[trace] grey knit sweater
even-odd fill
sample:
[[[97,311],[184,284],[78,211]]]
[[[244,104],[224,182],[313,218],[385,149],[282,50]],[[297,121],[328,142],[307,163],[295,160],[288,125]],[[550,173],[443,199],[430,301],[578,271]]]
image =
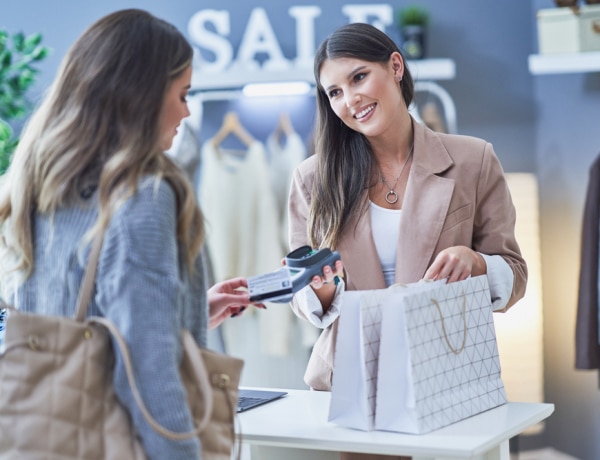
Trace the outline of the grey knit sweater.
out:
[[[179,335],[182,326],[190,330],[200,345],[206,345],[207,315],[206,286],[202,261],[199,257],[194,277],[188,276],[179,258],[176,237],[176,205],[174,192],[168,183],[147,178],[142,182],[137,193],[116,211],[106,232],[99,262],[94,297],[87,314],[108,317],[116,324],[128,344],[143,399],[157,421],[171,430],[179,432],[190,431],[193,427],[184,389],[178,371],[181,354]],[[82,237],[97,219],[97,200],[95,195],[89,199],[89,207],[76,206],[58,210],[52,221],[48,216],[36,215],[34,219],[34,271],[27,281],[9,295],[9,300],[20,309],[46,314],[72,316],[90,248],[81,244]],[[158,434],[146,423],[137,407],[129,388],[121,358],[117,356],[114,380],[117,394],[132,416],[136,430],[150,459],[188,460],[201,458],[199,440],[169,441]]]

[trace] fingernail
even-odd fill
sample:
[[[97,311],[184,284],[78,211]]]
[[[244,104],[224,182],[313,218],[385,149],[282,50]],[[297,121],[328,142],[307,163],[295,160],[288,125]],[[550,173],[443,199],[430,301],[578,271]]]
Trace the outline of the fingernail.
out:
[[[246,307],[241,307],[238,311],[238,312],[231,314],[230,317],[233,318],[241,315],[243,311],[244,311]]]

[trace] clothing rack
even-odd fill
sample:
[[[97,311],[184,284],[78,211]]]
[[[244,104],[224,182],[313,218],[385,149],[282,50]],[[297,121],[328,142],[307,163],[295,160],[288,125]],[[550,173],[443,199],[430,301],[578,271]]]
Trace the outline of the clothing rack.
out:
[[[439,102],[442,109],[444,121],[448,133],[454,134],[458,132],[457,127],[456,107],[454,101],[448,91],[439,84],[433,81],[425,81],[417,80],[414,85],[415,94],[419,92],[432,94]],[[202,119],[204,102],[236,100],[243,96],[242,90],[210,90],[196,89],[192,88],[189,92],[189,96],[193,98],[199,98],[199,103],[197,108],[198,112],[199,127]],[[418,108],[411,108],[411,113],[416,114],[418,119]],[[314,90],[309,94],[314,94]]]

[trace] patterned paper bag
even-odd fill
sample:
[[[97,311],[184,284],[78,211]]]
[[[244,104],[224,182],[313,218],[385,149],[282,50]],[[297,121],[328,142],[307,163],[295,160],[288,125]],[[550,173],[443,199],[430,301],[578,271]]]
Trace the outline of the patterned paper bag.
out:
[[[387,297],[381,307],[381,319],[376,404],[375,429],[418,434],[426,433],[506,403],[506,395],[502,381],[487,277],[483,275],[454,283],[433,286],[429,289],[414,293],[401,292]]]

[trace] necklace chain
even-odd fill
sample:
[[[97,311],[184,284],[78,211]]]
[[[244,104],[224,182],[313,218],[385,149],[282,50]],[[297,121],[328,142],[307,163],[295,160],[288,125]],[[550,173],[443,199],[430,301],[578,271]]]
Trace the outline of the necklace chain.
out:
[[[412,155],[414,147],[414,143],[413,143],[408,154],[399,174],[394,182],[393,186],[389,185],[380,169],[380,181],[386,185],[390,190],[386,193],[385,198],[386,202],[390,204],[395,204],[399,198],[398,194],[394,190],[406,167],[409,160]]]

